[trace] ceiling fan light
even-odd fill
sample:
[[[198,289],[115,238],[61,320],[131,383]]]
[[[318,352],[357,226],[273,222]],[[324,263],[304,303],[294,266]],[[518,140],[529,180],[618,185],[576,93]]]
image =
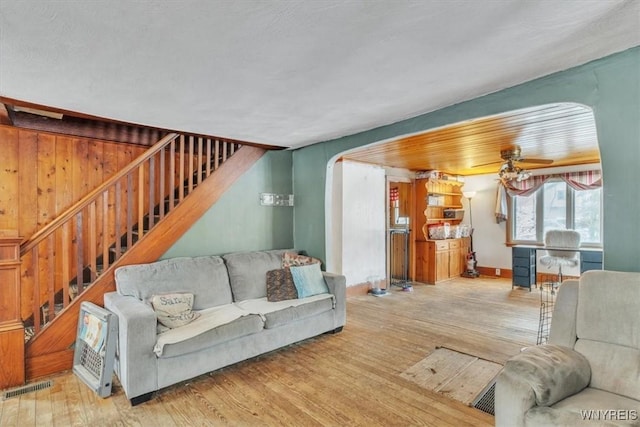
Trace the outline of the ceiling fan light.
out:
[[[507,181],[517,180],[519,182],[528,179],[531,175],[531,171],[524,170],[514,165],[510,162],[506,162],[508,163],[503,164],[498,174],[501,179]]]
[[[526,180],[532,176],[531,172],[525,170],[521,170],[518,174],[517,181],[519,182],[525,180]]]
[[[501,179],[505,180],[510,181],[517,178],[517,174],[515,171],[511,171],[503,170],[505,171],[500,171],[499,176]]]

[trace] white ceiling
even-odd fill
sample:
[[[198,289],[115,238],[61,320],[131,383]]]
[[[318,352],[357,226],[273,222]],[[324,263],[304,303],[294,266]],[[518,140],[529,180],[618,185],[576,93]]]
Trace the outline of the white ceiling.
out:
[[[110,0],[0,1],[0,96],[97,116],[156,127],[290,147],[298,147],[376,127],[428,112],[640,45],[640,0],[575,1],[361,0],[239,0],[148,1]]]

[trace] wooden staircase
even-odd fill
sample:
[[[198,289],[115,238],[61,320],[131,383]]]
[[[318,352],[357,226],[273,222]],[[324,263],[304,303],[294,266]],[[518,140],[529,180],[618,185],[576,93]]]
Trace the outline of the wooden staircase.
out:
[[[170,133],[130,164],[79,201],[21,245],[20,254],[31,278],[30,283],[21,287],[22,319],[26,327],[28,340],[25,345],[25,372],[28,380],[71,368],[79,308],[81,301],[90,301],[102,306],[103,293],[115,290],[114,271],[118,266],[155,261],[171,247],[197,219],[201,217],[239,177],[265,153],[265,149],[233,142]]]

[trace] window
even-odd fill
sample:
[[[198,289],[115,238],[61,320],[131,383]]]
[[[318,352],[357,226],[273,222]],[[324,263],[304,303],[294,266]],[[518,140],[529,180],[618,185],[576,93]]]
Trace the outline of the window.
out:
[[[537,197],[535,192],[534,194],[526,197],[524,196],[517,196],[513,198],[514,213],[511,217],[513,218],[513,240],[530,241],[536,241],[537,237],[536,228],[537,228],[536,219],[537,208],[536,207]]]
[[[602,187],[594,190],[580,191],[574,191],[574,229],[580,232],[582,241],[586,243],[602,243],[602,236],[601,232],[602,228],[601,212],[602,200]]]
[[[541,188],[529,196],[513,196],[511,206],[513,220],[511,226],[512,233],[511,240],[520,242],[535,243],[544,243],[544,233],[551,229],[574,229],[581,233],[581,244],[589,246],[599,246],[602,242],[602,223],[601,219],[602,197],[602,189],[576,191],[561,180],[545,182]]]

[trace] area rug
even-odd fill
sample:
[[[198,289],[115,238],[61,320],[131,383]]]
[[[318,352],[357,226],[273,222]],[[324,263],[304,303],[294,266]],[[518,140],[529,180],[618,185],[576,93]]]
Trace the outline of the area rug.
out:
[[[426,357],[400,374],[404,378],[424,388],[438,393],[461,402],[469,406],[473,405],[474,401],[488,386],[502,368],[500,364],[471,355],[459,352],[443,347],[439,347]]]

